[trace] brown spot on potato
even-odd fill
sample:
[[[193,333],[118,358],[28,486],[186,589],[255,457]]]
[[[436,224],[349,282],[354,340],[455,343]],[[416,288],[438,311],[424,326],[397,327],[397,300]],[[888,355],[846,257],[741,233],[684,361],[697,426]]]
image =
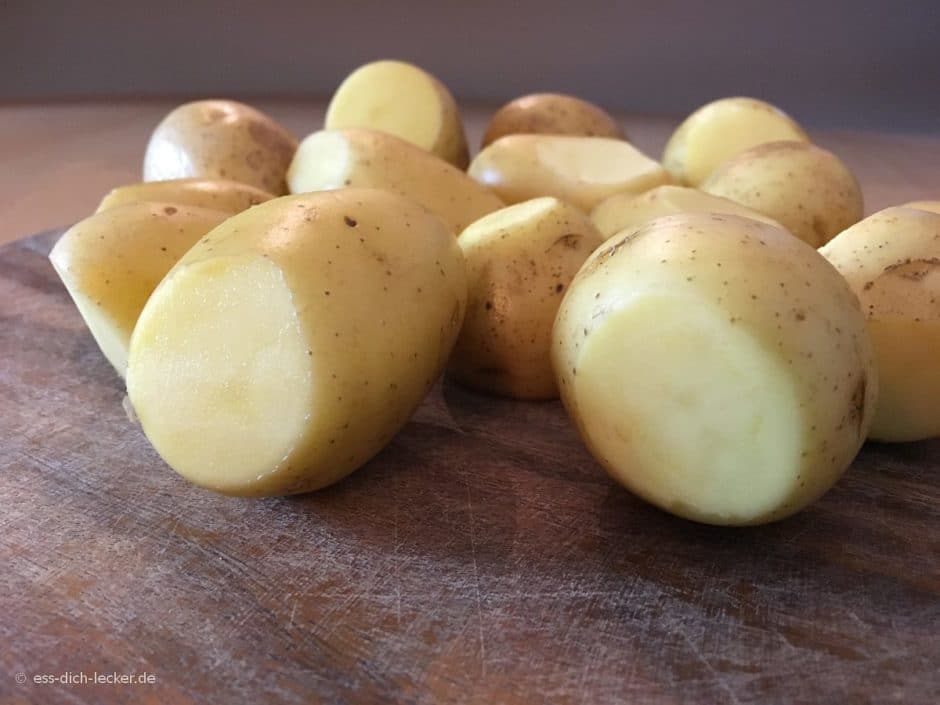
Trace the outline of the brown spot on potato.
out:
[[[577,249],[582,238],[581,234],[573,233],[569,233],[558,237],[546,251],[547,252],[553,248],[560,245],[568,249]]]
[[[164,213],[167,215],[173,215],[177,213],[178,209],[172,206],[168,206],[164,208]]]
[[[940,258],[925,258],[913,259],[911,258],[886,266],[883,271],[886,274],[890,274],[913,281],[919,281],[925,277],[933,268],[940,267]]]
[[[863,373],[857,384],[852,396],[850,404],[849,417],[855,422],[857,430],[857,435],[861,438],[863,431],[863,422],[865,415],[865,403],[867,387],[867,375]]]
[[[344,220],[345,224],[349,227],[357,227],[358,223],[355,219],[347,215],[344,215]]]

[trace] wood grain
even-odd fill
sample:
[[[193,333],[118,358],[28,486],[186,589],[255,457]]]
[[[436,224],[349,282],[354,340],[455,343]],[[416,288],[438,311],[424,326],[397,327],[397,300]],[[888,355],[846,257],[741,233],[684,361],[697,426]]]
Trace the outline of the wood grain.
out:
[[[0,105],[0,217],[0,244],[38,231],[70,224],[90,214],[107,191],[118,185],[140,180],[143,149],[154,126],[179,101],[169,100],[109,101]],[[915,199],[940,198],[940,133],[933,136],[811,130],[812,139],[842,157],[858,176],[865,190],[867,212]],[[260,100],[256,104],[301,138],[322,126],[325,102],[312,100]],[[620,116],[634,144],[655,157],[661,154],[666,140],[681,117]],[[463,106],[471,150],[475,150],[494,106]]]
[[[192,487],[165,467],[121,410],[122,386],[102,357],[44,257],[56,233],[0,248],[0,621],[0,703],[496,703],[767,704],[824,703],[935,703],[940,687],[940,442],[867,446],[837,487],[806,512],[778,524],[747,530],[718,529],[674,519],[636,500],[609,481],[579,442],[558,403],[517,403],[478,396],[444,382],[388,448],[351,478],[323,492],[288,499],[246,500],[219,497]],[[92,672],[154,673],[153,685],[41,685],[34,675]]]

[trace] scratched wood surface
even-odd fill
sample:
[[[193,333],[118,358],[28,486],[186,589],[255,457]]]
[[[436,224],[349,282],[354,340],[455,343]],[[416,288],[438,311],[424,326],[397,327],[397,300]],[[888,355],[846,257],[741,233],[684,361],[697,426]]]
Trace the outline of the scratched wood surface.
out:
[[[490,704],[593,703],[937,703],[940,681],[940,442],[867,446],[838,486],[810,510],[779,524],[748,530],[716,529],[678,520],[646,506],[608,480],[582,447],[559,405],[500,402],[443,383],[385,451],[347,481],[320,493],[287,499],[245,500],[218,497],[190,486],[165,467],[121,410],[122,386],[103,359],[45,258],[56,233],[0,248],[0,703],[470,703]],[[154,685],[42,685],[32,681],[39,674],[154,673]]]

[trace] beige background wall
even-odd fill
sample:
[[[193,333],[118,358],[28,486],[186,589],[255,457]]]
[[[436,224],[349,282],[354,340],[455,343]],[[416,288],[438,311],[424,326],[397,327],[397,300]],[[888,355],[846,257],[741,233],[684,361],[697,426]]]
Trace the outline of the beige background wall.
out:
[[[540,88],[578,93],[615,109],[680,115],[713,96],[748,93],[777,101],[808,124],[940,132],[940,1],[889,2],[873,0],[780,0],[776,2],[725,2],[721,0],[637,0],[632,2],[559,0],[400,1],[382,0],[247,2],[177,2],[0,0],[0,100],[99,95],[328,95],[345,73],[357,64],[377,57],[401,57],[425,65],[449,83],[462,100],[499,100]]]

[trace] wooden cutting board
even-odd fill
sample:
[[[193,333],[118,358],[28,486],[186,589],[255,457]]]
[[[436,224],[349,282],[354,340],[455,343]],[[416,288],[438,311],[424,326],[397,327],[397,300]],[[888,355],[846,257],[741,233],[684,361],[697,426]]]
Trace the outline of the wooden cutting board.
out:
[[[935,703],[940,693],[940,442],[867,446],[839,485],[808,511],[773,526],[742,530],[706,527],[670,517],[638,501],[608,479],[580,444],[559,403],[516,403],[478,396],[444,382],[385,451],[345,482],[319,493],[286,499],[248,500],[218,497],[185,483],[163,464],[122,411],[123,387],[98,351],[45,257],[56,233],[0,248],[0,701],[7,703],[486,703]],[[48,675],[90,679],[95,674],[153,674],[154,684],[36,683]]]

